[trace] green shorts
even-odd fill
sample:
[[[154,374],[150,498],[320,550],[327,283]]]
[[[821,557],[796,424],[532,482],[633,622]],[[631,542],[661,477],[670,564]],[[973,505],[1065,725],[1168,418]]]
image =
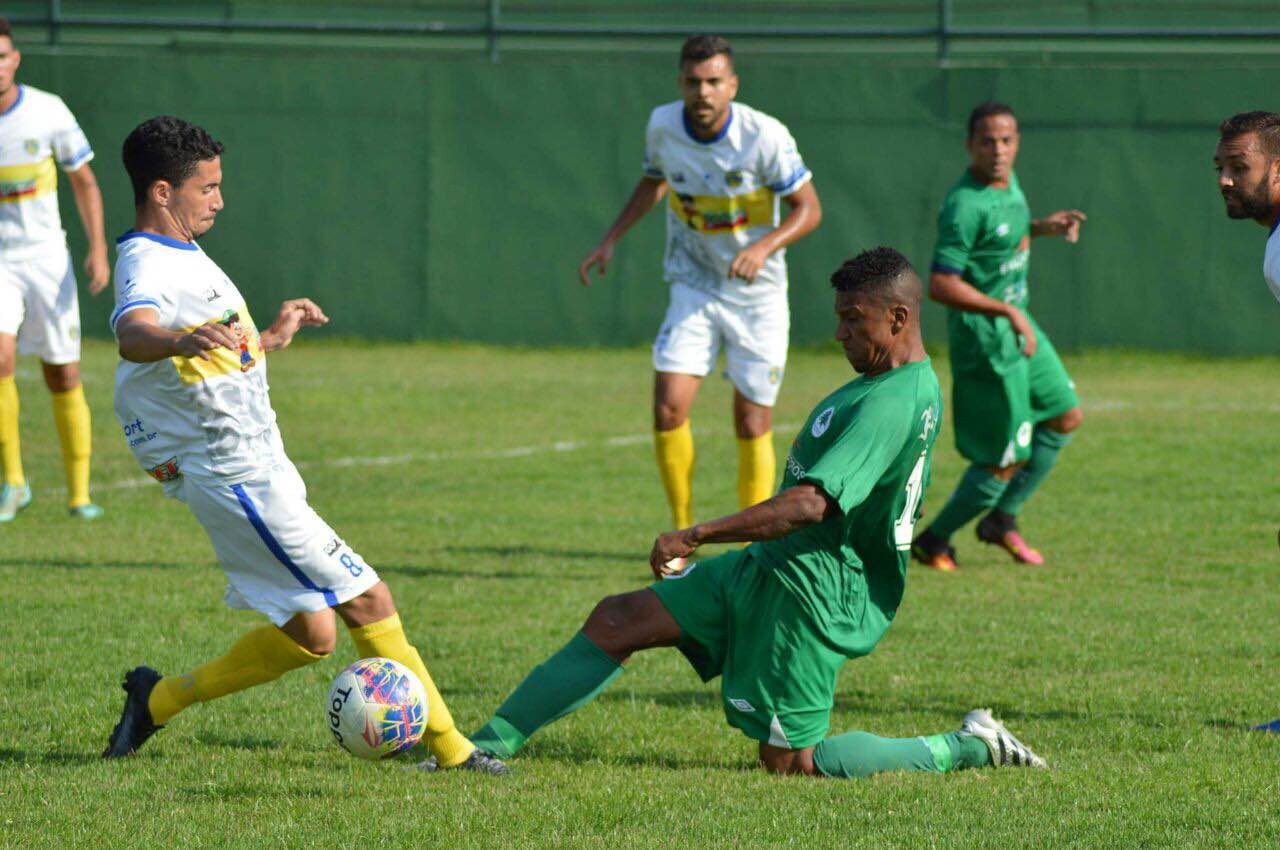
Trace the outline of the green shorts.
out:
[[[761,567],[747,551],[733,551],[692,565],[681,575],[650,585],[682,630],[680,648],[705,682],[721,675],[722,700],[727,722],[754,739],[784,748],[801,749],[817,744],[827,735],[837,676],[847,657],[830,646],[794,598],[767,568]]]
[[[974,464],[1003,467],[1026,461],[1030,455],[1032,431],[1035,425],[1079,406],[1075,387],[1050,340],[1030,315],[1026,314],[1037,335],[1036,353],[1030,358],[1023,357],[1015,334],[1007,319],[953,311],[948,320],[956,450]]]

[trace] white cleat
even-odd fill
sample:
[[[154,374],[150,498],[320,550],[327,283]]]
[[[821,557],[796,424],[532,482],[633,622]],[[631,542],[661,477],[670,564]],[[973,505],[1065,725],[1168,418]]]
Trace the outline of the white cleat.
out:
[[[993,717],[989,709],[975,709],[966,714],[958,734],[974,736],[983,741],[990,751],[993,765],[997,767],[1010,766],[1032,767],[1042,769],[1047,768],[1047,763],[1008,731],[1004,724]]]
[[[0,487],[0,522],[7,522],[13,520],[17,513],[28,506],[32,499],[32,492],[28,483],[21,486],[14,486],[6,483]]]

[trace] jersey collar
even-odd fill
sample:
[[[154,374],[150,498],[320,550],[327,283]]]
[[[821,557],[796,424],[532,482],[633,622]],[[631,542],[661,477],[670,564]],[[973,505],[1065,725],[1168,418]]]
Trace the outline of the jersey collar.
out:
[[[117,244],[122,244],[127,241],[140,238],[149,240],[165,246],[187,251],[199,251],[198,246],[193,242],[185,242],[164,235],[130,229],[116,239]]]
[[[704,145],[711,145],[723,139],[727,134],[732,126],[735,115],[734,105],[731,102],[729,110],[729,116],[721,130],[713,137],[709,139],[704,139],[700,138],[695,134],[694,129],[686,110],[682,108],[681,114],[683,126],[689,138],[698,143]]]
[[[1276,233],[1277,229],[1280,229],[1280,215],[1277,215],[1276,219],[1273,222],[1270,229],[1270,234],[1273,235]]]
[[[0,113],[0,118],[8,115],[15,111],[24,100],[25,92],[25,87],[18,83],[18,95],[13,104],[7,109]]]

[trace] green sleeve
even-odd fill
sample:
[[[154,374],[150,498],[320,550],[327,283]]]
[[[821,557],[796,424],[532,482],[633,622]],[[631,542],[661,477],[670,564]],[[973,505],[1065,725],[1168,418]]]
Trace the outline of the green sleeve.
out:
[[[898,399],[887,398],[883,400],[868,397],[852,409],[843,429],[810,467],[803,479],[818,486],[840,506],[841,512],[847,514],[866,499],[900,453],[913,423],[912,411]]]
[[[954,194],[945,201],[938,218],[938,234],[931,270],[963,274],[969,263],[969,259],[980,229],[981,212],[975,205],[962,203]]]

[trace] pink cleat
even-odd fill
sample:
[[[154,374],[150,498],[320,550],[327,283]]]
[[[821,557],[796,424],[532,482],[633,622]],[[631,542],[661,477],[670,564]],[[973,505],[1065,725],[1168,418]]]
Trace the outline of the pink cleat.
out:
[[[1045,560],[1042,554],[1028,544],[1018,531],[1013,517],[994,511],[981,520],[976,527],[976,535],[980,541],[1000,546],[1010,554],[1016,562],[1037,566],[1043,565]]]

